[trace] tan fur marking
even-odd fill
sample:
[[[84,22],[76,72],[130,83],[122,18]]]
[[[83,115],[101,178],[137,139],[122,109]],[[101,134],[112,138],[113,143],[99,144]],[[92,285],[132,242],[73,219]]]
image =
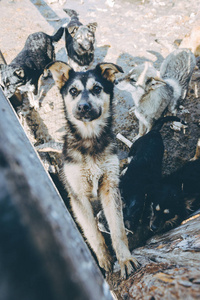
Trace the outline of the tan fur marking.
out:
[[[52,64],[47,68],[51,71],[51,72],[53,76],[55,82],[59,89],[63,88],[62,87],[68,79],[69,77],[69,72],[71,69],[71,67],[67,64],[63,62],[56,62]]]
[[[101,65],[100,63],[101,72],[102,70],[102,75],[108,80],[112,82],[114,82],[115,78],[115,75],[114,74],[119,72],[123,73],[123,72],[122,68],[114,64],[108,63],[102,63]]]

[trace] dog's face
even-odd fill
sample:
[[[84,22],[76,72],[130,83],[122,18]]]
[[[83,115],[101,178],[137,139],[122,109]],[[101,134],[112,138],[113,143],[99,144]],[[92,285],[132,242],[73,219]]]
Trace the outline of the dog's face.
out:
[[[3,88],[5,95],[5,96],[9,98],[13,96],[17,88],[25,84],[26,80],[25,79],[25,75],[24,70],[20,67],[13,65],[6,65],[2,64],[1,66],[0,64],[0,83]]]
[[[147,62],[144,63],[136,66],[126,75],[118,80],[119,86],[118,84],[119,89],[129,91],[132,95],[133,99],[135,103],[139,102],[139,101],[144,94],[146,94],[152,90],[154,90],[162,85],[163,85],[167,84],[160,78],[159,73],[153,66],[151,63]]]
[[[114,74],[118,72],[124,72],[119,66],[109,63],[104,63],[97,65],[95,69],[84,72],[76,72],[67,64],[60,62],[56,62],[49,65],[48,68],[51,72],[56,83],[60,89],[63,97],[66,109],[67,114],[67,118],[74,124],[81,127],[80,122],[85,124],[95,122],[100,119],[105,121],[111,114],[110,108],[112,99],[115,76]]]
[[[94,50],[95,37],[95,33],[97,25],[97,23],[89,23],[88,25],[74,26],[74,27],[69,29],[69,32],[73,38],[73,44],[74,50],[78,53],[76,54],[82,55],[88,52],[93,52]]]
[[[154,232],[160,232],[166,229],[174,226],[178,220],[180,215],[183,213],[184,208],[183,203],[183,199],[182,194],[180,190],[174,186],[170,185],[162,185],[156,189],[151,195],[152,196],[147,196],[147,200],[150,204],[150,230]]]

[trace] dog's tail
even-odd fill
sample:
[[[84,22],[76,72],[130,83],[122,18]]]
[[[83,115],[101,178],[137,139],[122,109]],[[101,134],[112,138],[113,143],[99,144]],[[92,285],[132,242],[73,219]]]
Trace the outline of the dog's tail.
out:
[[[186,95],[188,88],[189,83],[195,67],[196,65],[196,60],[194,54],[188,49],[183,49],[179,48],[167,56],[162,63],[160,69],[160,74],[161,78],[165,80],[168,79],[173,79],[177,81],[181,87],[182,91],[181,96],[183,100],[186,96]]]
[[[66,28],[66,30],[68,29],[70,33],[73,32],[74,28],[74,27],[78,27],[83,24],[79,21],[78,14],[75,10],[64,8],[63,10],[69,15],[70,19],[70,21],[62,25],[63,28]]]
[[[180,122],[184,124],[185,124],[184,121],[182,121],[179,117],[175,116],[165,116],[167,117],[162,117],[155,121],[155,122],[151,130],[153,130],[157,131],[161,130],[162,127],[164,123],[168,122],[172,122],[175,121]]]
[[[54,42],[58,42],[61,38],[63,34],[64,30],[63,26],[62,28],[61,26],[53,36],[51,36],[52,41]]]
[[[73,17],[78,18],[78,14],[75,10],[64,8],[63,10],[68,14],[70,18],[75,18]]]

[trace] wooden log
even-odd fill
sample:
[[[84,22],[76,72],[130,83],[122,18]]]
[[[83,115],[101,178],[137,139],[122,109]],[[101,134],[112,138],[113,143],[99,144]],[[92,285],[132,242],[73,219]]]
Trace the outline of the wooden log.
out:
[[[0,299],[6,300],[15,299],[43,300],[90,299],[112,299],[108,286],[104,280],[95,262],[74,223],[54,185],[48,174],[43,167],[37,154],[33,148],[20,124],[14,111],[0,88],[0,242]]]
[[[200,228],[199,224],[200,220],[200,214],[197,215],[183,222],[183,224],[164,234],[155,236],[148,240],[144,246],[136,249],[132,252],[141,264],[141,268],[126,280],[122,282],[114,276],[110,281],[111,287],[117,286],[115,292],[119,299],[139,300],[140,299],[148,300],[167,299],[198,299],[200,294]]]

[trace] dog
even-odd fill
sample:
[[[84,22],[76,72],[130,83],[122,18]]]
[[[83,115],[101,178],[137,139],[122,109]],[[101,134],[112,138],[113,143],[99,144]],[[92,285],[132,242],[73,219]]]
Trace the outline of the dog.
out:
[[[93,69],[82,72],[76,72],[68,64],[61,62],[55,62],[46,67],[51,73],[62,95],[66,112],[66,134],[64,139],[63,156],[63,165],[61,173],[62,180],[69,194],[72,208],[76,219],[81,227],[89,245],[90,245],[97,257],[100,267],[107,271],[111,271],[112,260],[101,232],[98,229],[92,208],[91,202],[99,197],[109,226],[111,234],[112,244],[121,268],[121,273],[122,277],[132,272],[132,262],[135,267],[139,266],[137,260],[131,256],[128,246],[128,241],[125,233],[122,210],[122,204],[118,186],[119,180],[119,161],[112,131],[112,104],[115,73],[123,72],[120,66],[110,63],[103,63],[99,64]]]
[[[193,211],[197,210],[200,206],[200,184],[199,186],[200,178],[200,156],[198,158],[192,161],[187,162],[184,166],[175,171],[169,175],[164,177],[161,182],[157,189],[153,191],[147,195],[147,202],[149,203],[151,212],[150,223],[150,229],[155,233],[164,232],[178,225]]]
[[[164,114],[167,112],[172,115],[176,115],[176,109],[179,99],[185,99],[189,82],[196,64],[196,61],[193,53],[187,49],[178,49],[171,53],[164,59],[159,72],[156,70],[150,62],[146,62],[143,64],[136,66],[126,75],[115,82],[118,83],[123,82],[123,84],[119,84],[119,89],[124,89],[131,92],[134,103],[134,112],[139,121],[139,134],[134,138],[136,139],[141,136],[150,131],[155,120],[159,119]]]
[[[130,230],[134,230],[138,225],[138,223],[142,217],[144,210],[146,202],[147,193],[151,190],[156,190],[160,183],[162,176],[162,163],[164,151],[164,146],[162,137],[160,131],[164,123],[169,122],[176,121],[180,121],[179,117],[173,116],[166,116],[158,119],[155,123],[151,130],[146,134],[135,141],[131,147],[129,154],[132,158],[124,175],[122,175],[120,182],[120,189],[123,201],[125,205],[124,210],[124,220],[126,227]]]
[[[29,96],[30,105],[37,108],[37,104],[35,97],[33,96],[37,94],[38,86],[38,80],[44,69],[46,65],[55,60],[55,54],[54,47],[53,43],[58,42],[61,38],[65,29],[61,27],[52,37],[43,32],[39,32],[29,35],[25,43],[24,47],[18,55],[12,61],[9,65],[3,64],[0,65],[0,73],[1,85],[3,89],[5,96],[9,98],[13,96],[17,90],[24,92],[28,92]]]
[[[97,23],[96,22],[87,24],[88,25],[83,25],[79,20],[78,15],[75,10],[65,9],[64,10],[71,18],[70,22],[64,25],[65,29],[65,40],[68,57],[68,63],[72,66],[74,70],[79,71],[83,71],[89,68],[92,64],[94,60],[94,56],[95,34]]]

